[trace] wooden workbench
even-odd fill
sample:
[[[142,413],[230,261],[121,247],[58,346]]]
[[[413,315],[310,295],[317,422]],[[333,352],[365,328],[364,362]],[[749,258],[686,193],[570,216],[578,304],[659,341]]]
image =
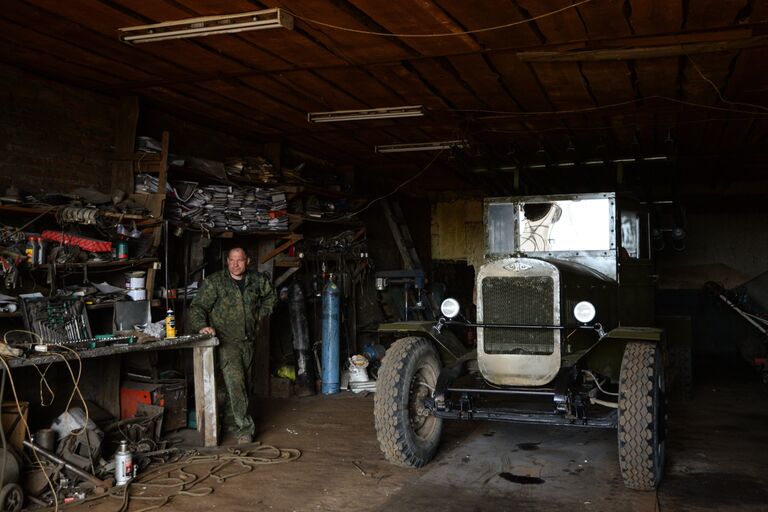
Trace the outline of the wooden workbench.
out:
[[[214,355],[214,347],[220,343],[217,338],[204,335],[187,336],[140,344],[118,344],[91,349],[77,350],[80,359],[88,359],[113,356],[130,353],[170,349],[193,349],[193,354],[195,399],[197,430],[203,435],[205,447],[218,446],[218,433]],[[68,351],[61,351],[54,355],[43,353],[28,357],[14,358],[7,358],[6,362],[10,368],[16,368],[28,366],[45,364],[62,361],[62,357],[68,360],[77,360],[76,356]]]

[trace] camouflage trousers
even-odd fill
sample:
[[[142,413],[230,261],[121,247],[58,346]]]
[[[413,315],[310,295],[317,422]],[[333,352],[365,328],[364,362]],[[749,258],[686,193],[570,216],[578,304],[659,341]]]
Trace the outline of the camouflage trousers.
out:
[[[223,342],[217,349],[217,360],[220,377],[219,382],[223,382],[224,386],[218,385],[218,397],[221,424],[225,432],[236,436],[255,435],[255,424],[249,412],[249,378],[254,356],[254,345],[252,341],[241,341],[237,342]]]

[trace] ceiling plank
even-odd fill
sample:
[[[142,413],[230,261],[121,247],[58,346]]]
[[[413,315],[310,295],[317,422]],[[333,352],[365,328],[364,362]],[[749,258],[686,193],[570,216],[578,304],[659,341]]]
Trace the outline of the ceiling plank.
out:
[[[453,18],[460,21],[465,29],[470,31],[503,25],[522,21],[524,18],[518,9],[513,0],[483,0],[482,4],[451,0],[437,0],[436,3]],[[485,49],[532,46],[540,42],[538,35],[532,27],[532,23],[521,23],[521,24],[502,29],[479,32],[471,35]]]
[[[277,130],[256,129],[257,123],[244,123],[242,116],[232,113],[225,108],[217,108],[207,101],[202,101],[184,92],[162,87],[155,87],[146,91],[145,96],[148,100],[162,105],[171,112],[182,114],[192,122],[199,123],[203,120],[209,121],[209,125],[222,127],[222,131],[241,137],[260,137],[280,134]]]
[[[646,0],[632,0],[630,4],[631,12],[630,22],[636,34],[647,34],[670,33],[679,31],[682,26],[683,20],[683,0],[648,1]]]
[[[558,110],[578,109],[595,106],[578,66],[576,63],[558,63],[541,62],[532,64],[534,70],[545,90],[548,98]]]
[[[336,87],[347,92],[351,96],[359,98],[366,98],[360,101],[368,107],[375,108],[397,106],[402,105],[403,100],[382,84],[374,77],[357,67],[347,67],[345,68],[337,68],[318,70],[317,75]]]
[[[392,33],[407,34],[453,34],[466,30],[458,24],[437,5],[431,2],[415,2],[408,0],[391,0],[384,2],[377,0],[348,0],[354,5],[363,11],[372,19]],[[480,49],[478,44],[470,35],[448,35],[441,37],[415,37],[399,38],[403,43],[413,48],[423,55],[439,55],[447,52],[476,51]]]
[[[491,110],[519,110],[519,105],[506,88],[501,76],[492,70],[481,55],[469,55],[465,56],[459,56],[448,59],[453,68],[457,70],[466,83],[472,90],[477,98],[482,98]]]
[[[583,21],[577,9],[569,9],[559,13],[539,19],[534,22],[546,39],[546,43],[559,43],[571,41],[584,40],[587,36]],[[531,17],[539,16],[553,12],[573,4],[568,0],[515,0],[517,4]]]
[[[718,0],[714,2],[695,1],[686,3],[688,7],[685,24],[682,28],[687,29],[701,29],[706,28],[721,27],[734,24],[740,11],[748,3],[744,0]]]
[[[453,109],[487,109],[488,105],[471,90],[461,75],[447,60],[439,59],[411,62],[413,68],[423,82],[432,90],[446,101]]]
[[[718,91],[722,88],[731,72],[730,65],[736,55],[736,52],[692,57],[683,60],[684,65],[683,98],[688,101],[704,104],[717,104],[725,107],[720,101]]]
[[[631,74],[630,70],[625,62],[585,62],[581,64],[582,73],[588,80],[591,89],[595,97],[600,105],[618,103],[635,97],[635,93],[630,80]]]
[[[301,29],[321,42],[333,48],[338,55],[352,63],[361,64],[372,61],[391,61],[417,56],[418,52],[404,44],[396,38],[384,37],[339,30],[323,26],[297,18],[296,23]],[[277,0],[273,5],[285,8],[298,16],[343,27],[372,32],[388,32],[385,28],[377,23],[349,2],[335,1]]]
[[[577,8],[586,26],[586,32],[589,39],[632,35],[634,32],[627,17],[630,11],[626,7],[626,3],[617,1],[607,2],[598,1],[584,4]]]
[[[406,104],[417,105],[423,105],[428,108],[433,109],[442,109],[449,108],[447,103],[439,96],[433,94],[425,85],[415,73],[399,64],[388,64],[367,66],[366,69],[382,83],[405,99]]]
[[[100,73],[110,77],[110,82],[118,82],[124,80],[125,76],[133,75],[138,79],[149,80],[157,77],[143,70],[102,56],[62,40],[54,38],[33,28],[24,27],[0,17],[0,32],[8,38],[10,42],[30,48],[45,49],[46,53],[61,59],[65,62],[71,62],[79,66],[87,67],[96,73]]]
[[[9,40],[0,35],[0,61],[41,76],[54,80],[58,80],[71,85],[75,85],[92,90],[95,87],[105,87],[117,83],[118,79],[109,76],[85,66],[66,61],[57,56],[41,52],[36,48],[30,49],[18,44],[18,42]]]
[[[529,65],[520,61],[514,51],[508,51],[490,55],[489,60],[502,76],[505,88],[509,90],[524,111],[542,111],[551,110],[552,106],[540,85],[538,78]]]
[[[302,93],[311,96],[323,105],[329,110],[361,109],[368,106],[356,98],[338,89],[331,83],[312,72],[306,71],[293,71],[291,72],[286,72],[274,77],[276,81],[284,85]]]
[[[668,57],[656,59],[647,59],[635,61],[634,65],[637,75],[638,86],[641,96],[645,97],[652,96],[660,96],[677,97],[679,88],[678,79],[678,65],[679,59],[675,57]]]
[[[297,126],[305,127],[306,117],[303,112],[272,100],[258,91],[239,83],[229,80],[214,81],[202,82],[196,85],[205,90],[213,92],[235,102],[248,110],[244,111],[263,124],[277,127],[282,131],[291,129]]]
[[[67,44],[88,51],[105,58],[119,62],[132,67],[137,67],[136,63],[141,62],[140,68],[145,72],[159,77],[178,74],[178,66],[171,61],[166,61],[161,59],[147,58],[138,48],[121,43],[114,37],[109,37],[92,30],[86,25],[82,25],[58,15],[17,0],[13,0],[12,7],[4,10],[2,16],[27,30],[45,30],[51,38],[63,44]],[[133,72],[124,76],[125,81],[133,78]]]
[[[738,101],[760,105],[768,108],[768,84],[765,79],[768,75],[768,47],[741,50],[734,70],[724,94],[727,100]],[[762,80],[756,78],[762,77]]]

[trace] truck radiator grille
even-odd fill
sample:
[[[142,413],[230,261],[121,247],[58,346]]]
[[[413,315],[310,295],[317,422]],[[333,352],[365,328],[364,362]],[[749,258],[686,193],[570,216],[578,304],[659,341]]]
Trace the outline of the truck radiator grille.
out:
[[[525,277],[486,277],[482,283],[483,324],[553,325],[556,321],[554,310],[554,282],[551,276],[527,276]],[[499,328],[483,328],[483,344],[485,352],[491,354],[551,354],[554,350],[555,340],[560,331],[552,330],[515,329]]]

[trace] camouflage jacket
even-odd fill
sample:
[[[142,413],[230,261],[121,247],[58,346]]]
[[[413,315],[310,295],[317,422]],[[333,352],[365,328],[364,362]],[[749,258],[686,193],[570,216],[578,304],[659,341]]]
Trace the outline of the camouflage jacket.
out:
[[[208,276],[189,308],[189,324],[193,332],[199,332],[203,327],[210,326],[216,330],[217,337],[223,342],[241,341],[256,335],[258,320],[270,314],[276,299],[275,293],[268,275],[255,272],[248,272],[245,277],[245,286],[242,293],[226,269]]]

